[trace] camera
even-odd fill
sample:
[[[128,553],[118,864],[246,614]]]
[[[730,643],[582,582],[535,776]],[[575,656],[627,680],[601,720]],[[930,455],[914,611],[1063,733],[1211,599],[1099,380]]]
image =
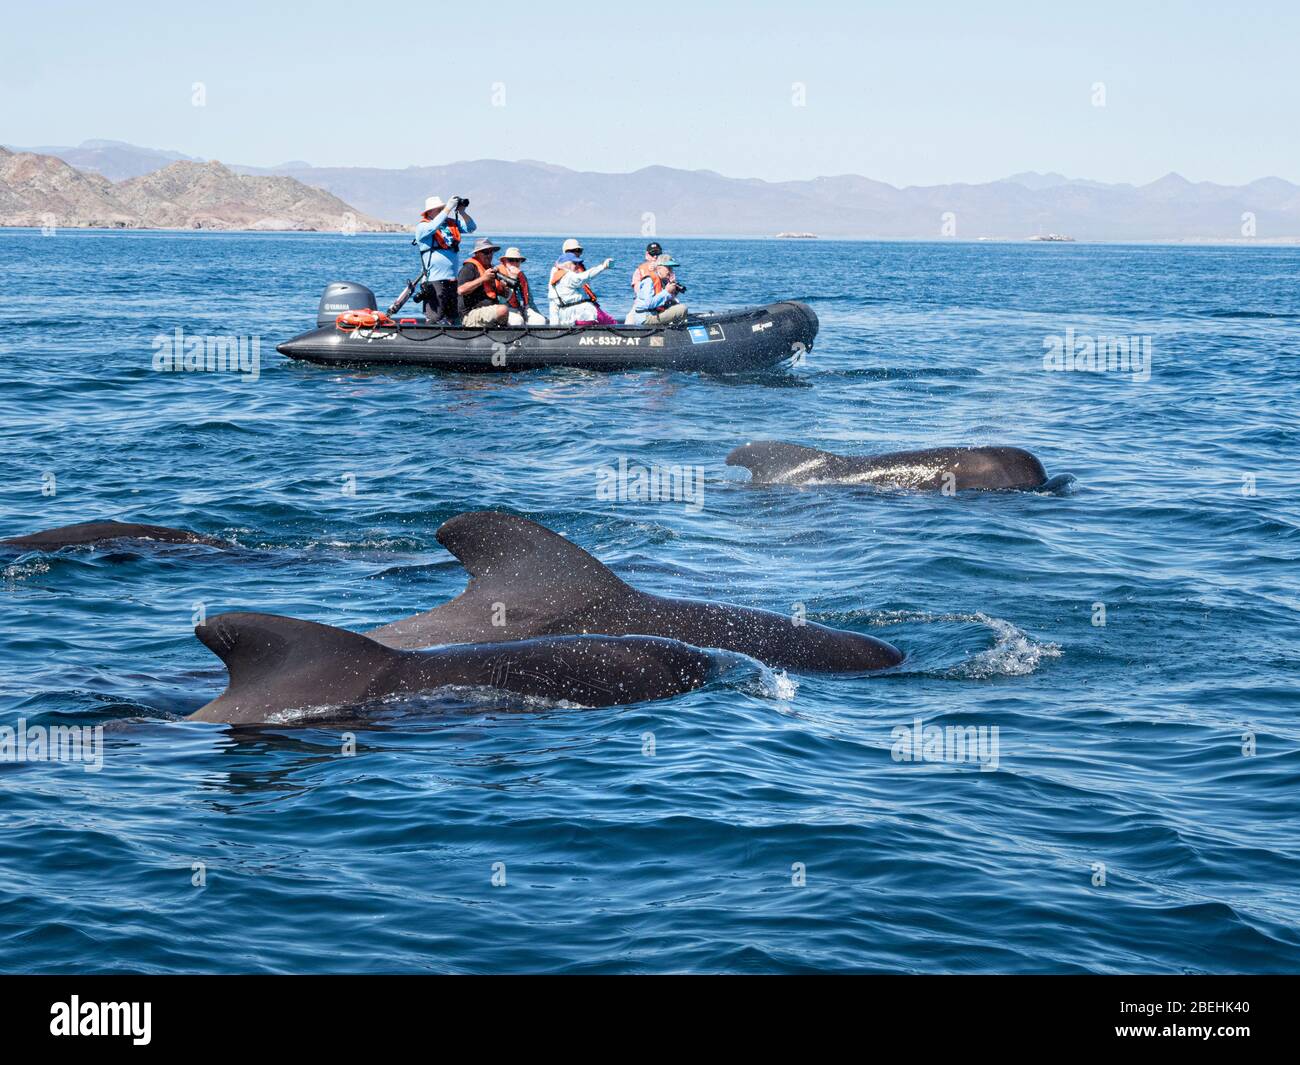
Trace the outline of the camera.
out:
[[[679,291],[683,293],[687,291],[685,284],[680,281],[674,281]]]
[[[452,197],[452,202],[456,210],[464,210],[468,208],[470,202],[468,198],[457,197]]]

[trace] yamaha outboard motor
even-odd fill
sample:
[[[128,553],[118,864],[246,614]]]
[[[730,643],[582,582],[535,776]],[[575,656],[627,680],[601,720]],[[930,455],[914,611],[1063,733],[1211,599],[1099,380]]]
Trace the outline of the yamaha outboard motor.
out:
[[[334,325],[338,316],[346,311],[357,310],[375,310],[377,307],[375,295],[368,287],[355,282],[332,282],[325,288],[318,307],[317,329]]]

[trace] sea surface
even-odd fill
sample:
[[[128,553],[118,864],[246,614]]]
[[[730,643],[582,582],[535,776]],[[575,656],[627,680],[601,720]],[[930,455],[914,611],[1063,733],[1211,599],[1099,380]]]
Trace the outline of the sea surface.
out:
[[[327,369],[280,358],[274,344],[312,326],[319,292],[332,279],[365,281],[387,302],[412,271],[407,237],[0,231],[0,537],[105,517],[185,527],[235,541],[239,549],[141,544],[0,555],[0,726],[102,725],[102,764],[0,762],[0,970],[8,972],[1271,972],[1300,970],[1300,248],[664,240],[699,309],[803,298],[817,310],[822,332],[805,363],[758,376],[550,371],[498,376]],[[562,531],[640,588],[787,611],[890,640],[908,655],[901,669],[876,678],[786,674],[753,665],[679,699],[610,709],[514,704],[484,693],[428,697],[351,731],[317,725],[244,731],[182,720],[224,687],[224,667],[191,633],[196,616],[256,609],[362,630],[456,596],[467,576],[433,534],[459,512],[496,507]],[[860,453],[948,444],[1019,444],[1072,481],[1054,492],[927,494],[842,486],[758,487],[722,460],[735,445],[762,438]],[[155,371],[156,337],[183,334],[261,338],[257,375]],[[598,468],[701,466],[701,504],[598,499]],[[1149,373],[1045,370],[1043,359],[1065,335],[1150,342]],[[587,239],[590,257],[619,261],[597,287],[621,316],[642,241]],[[910,742],[936,727],[983,737],[974,752]],[[525,248],[539,277],[560,239],[496,236]]]

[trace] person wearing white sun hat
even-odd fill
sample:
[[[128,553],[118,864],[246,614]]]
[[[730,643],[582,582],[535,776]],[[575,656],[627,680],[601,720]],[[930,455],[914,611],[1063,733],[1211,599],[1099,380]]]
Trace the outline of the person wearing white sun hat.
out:
[[[563,242],[561,257],[557,259],[552,272],[553,277],[558,276],[557,272],[568,256],[576,256],[579,260],[584,252],[581,242],[574,238],[568,238]],[[553,281],[548,286],[548,321],[552,324],[558,324],[560,312],[555,287]]]
[[[517,246],[510,246],[501,256],[497,271],[502,275],[506,288],[501,300],[510,308],[508,324],[513,326],[534,325],[545,325],[548,321],[535,306],[529,282],[521,267],[526,259]]]
[[[608,258],[589,270],[585,267],[581,242],[571,238],[564,242],[561,255],[552,269],[548,284],[549,322],[553,325],[570,325],[596,323],[609,325],[619,323],[600,307],[594,292],[588,282],[609,268],[614,260]]]
[[[416,244],[420,251],[425,285],[420,297],[424,303],[426,316],[429,321],[453,325],[459,318],[456,278],[460,268],[460,244],[462,237],[476,231],[476,224],[466,211],[469,200],[454,196],[446,203],[437,195],[426,199],[420,222],[416,229]]]

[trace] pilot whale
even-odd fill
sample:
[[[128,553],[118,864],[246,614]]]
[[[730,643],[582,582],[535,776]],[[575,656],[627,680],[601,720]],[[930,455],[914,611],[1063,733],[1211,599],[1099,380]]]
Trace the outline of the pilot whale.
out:
[[[155,525],[128,523],[110,520],[75,524],[21,536],[0,540],[0,547],[10,547],[28,551],[36,550],[53,551],[70,546],[88,545],[111,541],[138,540],[168,543],[194,543],[222,547],[233,546],[229,542],[187,530]]]
[[[773,667],[806,671],[867,672],[897,665],[904,657],[896,647],[868,635],[826,627],[797,617],[721,603],[660,596],[634,589],[587,552],[556,533],[528,519],[501,512],[469,512],[448,520],[436,531],[436,539],[464,565],[471,578],[462,595],[428,611],[368,631],[373,641],[395,648],[415,648],[457,643],[485,643],[575,634],[644,635],[679,640],[695,646],[740,652]]]
[[[921,490],[1035,490],[1051,486],[1043,466],[1034,455],[1017,447],[946,447],[872,455],[842,455],[789,443],[762,440],[737,447],[725,459],[727,465],[749,468],[754,483],[785,484],[841,483]]]
[[[344,711],[389,697],[411,696],[447,686],[471,686],[598,707],[665,698],[701,687],[724,671],[727,663],[719,656],[674,640],[643,636],[568,636],[413,651],[395,649],[353,632],[298,619],[258,613],[229,613],[216,616],[194,630],[199,639],[225,663],[229,678],[225,692],[189,716],[193,720],[241,725],[294,722],[282,716],[289,710],[313,709],[312,722],[352,717]]]

